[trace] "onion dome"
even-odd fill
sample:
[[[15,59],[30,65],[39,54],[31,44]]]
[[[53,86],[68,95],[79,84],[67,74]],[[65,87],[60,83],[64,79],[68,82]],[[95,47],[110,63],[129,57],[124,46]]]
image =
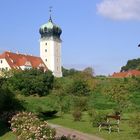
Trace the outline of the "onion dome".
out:
[[[45,24],[40,27],[39,31],[41,35],[41,38],[50,37],[56,37],[60,39],[60,36],[62,32],[61,28],[55,24],[53,22],[51,18],[51,16],[49,20],[46,24]]]

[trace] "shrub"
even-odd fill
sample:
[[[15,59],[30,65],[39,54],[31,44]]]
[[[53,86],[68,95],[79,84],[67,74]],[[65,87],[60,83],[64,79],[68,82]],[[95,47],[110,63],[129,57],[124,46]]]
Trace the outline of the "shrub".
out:
[[[52,111],[41,111],[40,114],[45,116],[46,117],[51,117],[55,116],[55,114],[59,111],[54,110]]]
[[[28,69],[30,70],[19,71],[15,71],[12,76],[7,79],[7,83],[11,88],[14,91],[19,91],[23,94],[27,96],[30,95],[35,95],[44,96],[49,94],[49,92],[53,87],[54,75],[53,77],[52,72],[48,71],[44,72],[42,70],[34,69]]]
[[[99,123],[103,121],[105,121],[106,115],[102,113],[97,112],[95,109],[91,109],[93,110],[89,110],[88,113],[88,114],[90,118],[90,122],[91,122],[93,127],[99,126],[98,125]]]
[[[3,122],[9,126],[10,124],[9,125],[9,120],[13,119],[11,118],[17,113],[14,111],[5,111],[1,113],[0,116],[0,121],[2,121]]]
[[[10,122],[11,122],[11,128],[14,133],[18,136],[17,139],[20,140],[42,140],[40,139],[45,140],[54,140],[55,134],[56,134],[55,129],[50,128],[50,127],[46,121],[40,121],[37,116],[32,113],[22,112],[19,113],[14,116],[13,117]]]
[[[1,114],[6,111],[13,111],[18,110],[23,108],[20,101],[17,99],[16,98],[14,94],[7,88],[5,87],[1,87],[0,90],[0,114]]]
[[[87,97],[81,97],[77,96],[76,98],[76,95],[73,99],[73,103],[74,101],[73,106],[75,108],[81,109],[79,110],[83,111],[86,111],[87,109]]]
[[[77,79],[76,80],[75,79],[69,88],[69,93],[73,94],[74,95],[79,95],[77,96],[81,95],[85,95],[84,96],[89,94],[90,90],[88,85],[86,81],[79,79],[81,80]]]
[[[75,122],[76,121],[80,121],[82,117],[82,113],[80,109],[76,109],[76,111],[75,109],[73,113],[72,114]]]

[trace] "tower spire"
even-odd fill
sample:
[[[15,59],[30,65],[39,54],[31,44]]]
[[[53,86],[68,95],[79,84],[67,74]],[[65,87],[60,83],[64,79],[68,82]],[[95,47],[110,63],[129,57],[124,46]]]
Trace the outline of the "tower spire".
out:
[[[49,7],[49,12],[50,16],[49,21],[52,22],[52,16],[51,18],[52,10],[52,6]]]

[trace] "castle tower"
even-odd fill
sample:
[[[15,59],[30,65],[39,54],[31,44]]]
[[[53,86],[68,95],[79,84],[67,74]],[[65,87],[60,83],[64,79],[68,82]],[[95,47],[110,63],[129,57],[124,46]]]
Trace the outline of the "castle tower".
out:
[[[48,68],[48,69],[52,71],[54,76],[57,77],[62,77],[61,60],[61,41],[62,43],[60,36],[62,32],[61,28],[54,24],[52,20],[51,15],[49,21],[45,24],[41,26],[39,31],[41,35],[40,44],[40,56]]]

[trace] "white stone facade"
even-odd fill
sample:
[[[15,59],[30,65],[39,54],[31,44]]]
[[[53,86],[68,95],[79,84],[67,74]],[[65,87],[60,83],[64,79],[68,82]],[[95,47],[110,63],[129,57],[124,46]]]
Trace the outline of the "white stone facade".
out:
[[[51,37],[47,38],[40,39],[40,56],[48,68],[48,69],[52,71],[54,76],[57,77],[62,77],[61,59],[61,41],[57,39],[54,39],[54,37],[49,38]]]
[[[7,62],[6,59],[0,59],[0,71],[7,70],[7,71],[11,69],[11,68]]]

